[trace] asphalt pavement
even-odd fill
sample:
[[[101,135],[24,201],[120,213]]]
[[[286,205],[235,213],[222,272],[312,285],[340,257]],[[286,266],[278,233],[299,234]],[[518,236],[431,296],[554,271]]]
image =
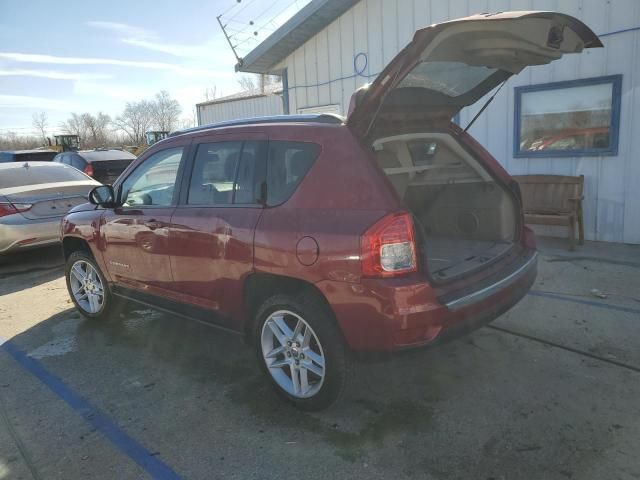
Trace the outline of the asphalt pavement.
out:
[[[590,242],[571,254],[559,240],[542,239],[538,281],[530,295],[494,323],[450,344],[381,360],[357,363],[347,394],[338,405],[322,413],[302,413],[280,402],[258,370],[254,353],[239,337],[146,308],[127,307],[105,322],[85,321],[72,309],[62,277],[62,258],[57,247],[0,260],[0,339],[0,424],[0,479],[150,478],[239,479],[459,479],[639,479],[640,471],[640,247]]]

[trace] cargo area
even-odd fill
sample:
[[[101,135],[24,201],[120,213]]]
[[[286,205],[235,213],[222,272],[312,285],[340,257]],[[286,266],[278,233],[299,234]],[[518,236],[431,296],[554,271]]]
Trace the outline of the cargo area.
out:
[[[517,209],[513,195],[508,192],[507,187],[495,181],[482,165],[450,135],[445,133],[412,133],[377,139],[373,145],[376,162],[382,168],[397,192],[413,215],[421,266],[428,270],[434,281],[443,282],[455,279],[480,268],[508,252],[516,240]]]

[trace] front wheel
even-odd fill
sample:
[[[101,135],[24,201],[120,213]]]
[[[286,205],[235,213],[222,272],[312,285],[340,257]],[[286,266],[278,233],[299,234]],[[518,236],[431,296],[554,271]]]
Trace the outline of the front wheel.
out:
[[[65,276],[69,294],[74,304],[80,313],[87,318],[94,319],[100,319],[107,316],[111,308],[113,301],[106,281],[95,261],[92,256],[83,251],[76,251],[71,254],[67,260]]]
[[[344,341],[331,313],[325,305],[313,296],[302,296],[276,295],[265,302],[259,310],[256,325],[256,346],[258,358],[262,368],[266,372],[278,394],[298,408],[306,410],[320,410],[326,408],[335,402],[345,389],[350,365],[348,354]]]

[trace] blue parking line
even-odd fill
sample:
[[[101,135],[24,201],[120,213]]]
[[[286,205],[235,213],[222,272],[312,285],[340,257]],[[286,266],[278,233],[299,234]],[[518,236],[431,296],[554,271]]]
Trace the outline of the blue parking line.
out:
[[[606,304],[606,303],[588,300],[584,299],[580,299],[565,295],[531,290],[528,295],[548,298],[592,306],[600,308],[629,313],[640,314],[640,309]]]
[[[115,446],[146,471],[152,478],[160,480],[176,480],[181,478],[170,467],[155,456],[143,446],[120,429],[114,421],[80,395],[76,393],[61,380],[46,370],[44,366],[36,360],[28,356],[14,344],[10,340],[4,343],[0,342],[0,347],[10,355],[21,366],[37,378],[96,429],[104,435]]]

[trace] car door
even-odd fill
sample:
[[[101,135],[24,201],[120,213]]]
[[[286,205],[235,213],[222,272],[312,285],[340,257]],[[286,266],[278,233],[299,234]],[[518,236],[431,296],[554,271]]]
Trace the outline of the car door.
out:
[[[106,210],[103,216],[100,230],[104,248],[103,252],[104,262],[112,279],[120,287],[143,290],[147,293],[163,295],[171,291],[172,275],[170,265],[168,245],[168,233],[178,194],[179,179],[181,178],[185,155],[189,142],[185,140],[149,154],[115,186],[121,207]]]
[[[262,211],[262,206],[259,202],[260,186],[265,177],[267,141],[266,136],[259,133],[246,133],[242,135],[211,135],[194,140],[191,148],[192,157],[183,182],[183,192],[171,222],[169,233],[174,289],[182,296],[182,300],[195,305],[216,311],[219,315],[212,315],[210,320],[232,328],[237,326],[230,324],[230,318],[239,318],[242,312],[243,279],[253,271],[253,242],[254,230]]]

